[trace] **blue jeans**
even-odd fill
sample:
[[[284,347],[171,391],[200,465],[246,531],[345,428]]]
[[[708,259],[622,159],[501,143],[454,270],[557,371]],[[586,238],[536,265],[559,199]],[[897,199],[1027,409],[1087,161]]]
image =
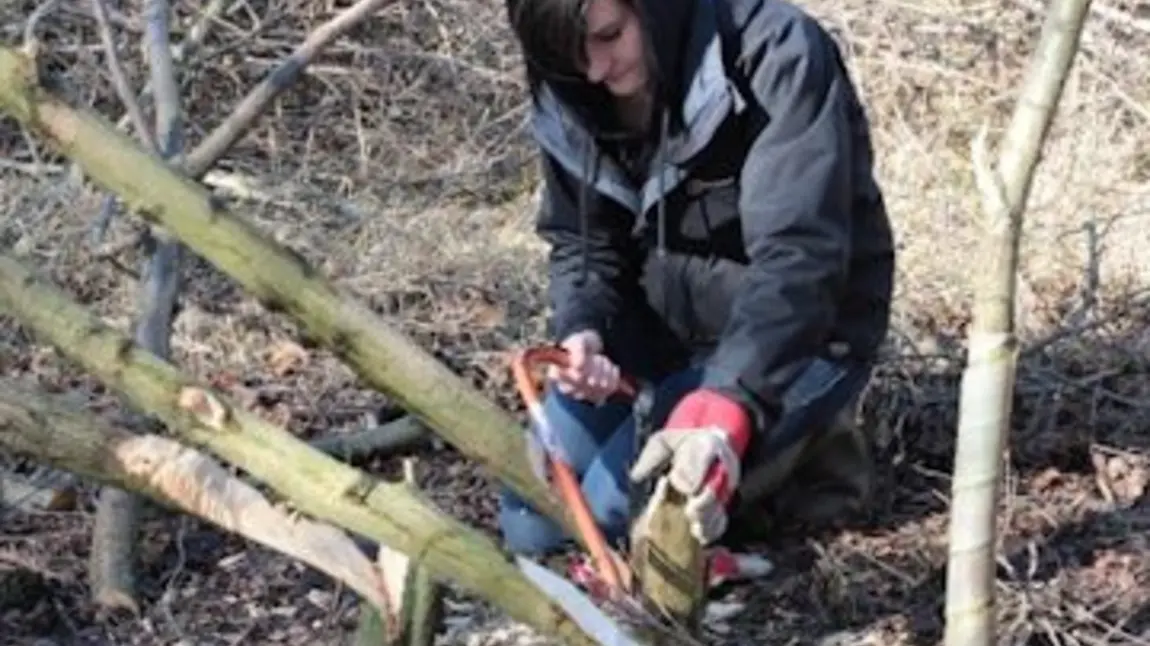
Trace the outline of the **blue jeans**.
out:
[[[544,399],[545,412],[581,483],[590,508],[609,542],[616,543],[625,539],[628,528],[629,488],[627,473],[635,454],[635,424],[630,403],[609,403],[599,406],[568,397],[549,387]],[[794,443],[805,433],[825,428],[844,407],[850,404],[865,386],[870,376],[870,365],[853,362],[837,362],[821,358],[814,361],[783,396],[783,416],[770,434],[771,442],[754,453],[770,455]],[[560,527],[548,518],[536,512],[516,494],[504,487],[500,495],[499,524],[507,547],[513,552],[540,554],[562,547],[568,538]],[[672,373],[657,384],[651,416],[657,430],[677,402],[701,383],[702,369],[696,366]]]

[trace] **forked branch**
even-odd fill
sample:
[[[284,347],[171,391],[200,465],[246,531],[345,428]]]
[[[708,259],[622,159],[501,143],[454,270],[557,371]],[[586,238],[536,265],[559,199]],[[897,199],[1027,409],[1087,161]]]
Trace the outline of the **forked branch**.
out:
[[[116,47],[115,37],[109,20],[107,6],[105,0],[91,0],[92,8],[104,50],[107,64],[118,96],[124,105],[134,127],[137,135],[149,150],[157,150],[156,140],[144,117],[144,113],[128,80]]]
[[[997,167],[991,165],[985,144],[985,128],[975,139],[973,147],[974,171],[981,195],[986,228],[978,271],[967,363],[961,385],[958,435],[952,489],[944,635],[946,646],[989,646],[995,642],[994,590],[995,586],[996,511],[1004,447],[1010,426],[1017,350],[1014,301],[1021,229],[1029,191],[1048,128],[1055,115],[1065,80],[1076,54],[1081,29],[1090,4],[1089,0],[1053,0],[1025,83],[1008,127]]]
[[[129,85],[117,54],[104,0],[91,0],[118,93],[135,123],[138,134],[149,150],[168,161],[182,153],[182,124],[180,100],[169,40],[169,6],[167,0],[146,0],[145,42],[155,103],[155,134],[146,124],[134,91]],[[110,488],[102,491],[93,532],[90,569],[93,596],[97,604],[107,609],[121,607],[136,611],[134,565],[132,561],[141,500],[126,491]],[[180,288],[181,245],[157,231],[147,239],[152,244],[152,252],[143,273],[135,335],[137,343],[163,359],[170,359],[170,340]],[[108,199],[96,225],[102,229],[115,204]],[[150,426],[151,422],[141,421],[139,426]]]

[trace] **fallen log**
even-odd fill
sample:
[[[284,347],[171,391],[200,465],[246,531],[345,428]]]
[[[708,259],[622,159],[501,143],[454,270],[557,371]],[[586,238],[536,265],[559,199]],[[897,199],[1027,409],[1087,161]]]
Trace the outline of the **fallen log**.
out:
[[[0,48],[0,108],[76,162],[95,183],[114,193],[152,225],[158,225],[247,289],[270,311],[281,312],[300,323],[312,341],[331,350],[369,384],[390,396],[445,440],[529,501],[535,508],[573,530],[569,514],[531,468],[523,433],[512,417],[411,340],[391,327],[359,300],[337,288],[295,252],[280,245],[245,220],[221,206],[204,186],[161,163],[102,116],[68,105],[64,99],[38,82],[36,63],[14,48]]]
[[[234,404],[145,350],[70,299],[62,290],[6,254],[0,254],[0,308],[43,341],[51,344],[80,367],[126,397],[139,410],[154,415],[191,447],[206,449],[271,487],[301,512],[332,523],[400,551],[437,578],[455,581],[465,590],[496,605],[514,619],[571,644],[597,644],[588,630],[527,578],[523,566],[482,533],[438,510],[427,498],[405,484],[385,482],[311,447],[291,433]]]

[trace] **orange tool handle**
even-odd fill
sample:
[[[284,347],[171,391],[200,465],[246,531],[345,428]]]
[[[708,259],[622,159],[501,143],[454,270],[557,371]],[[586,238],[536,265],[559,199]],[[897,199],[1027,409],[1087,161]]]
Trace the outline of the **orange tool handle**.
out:
[[[557,489],[563,501],[571,510],[578,530],[586,543],[600,575],[607,584],[617,590],[624,590],[623,577],[619,570],[621,563],[616,560],[593,516],[577,478],[570,466],[561,456],[554,455],[547,446],[549,461]],[[540,423],[547,423],[542,417],[542,405],[536,380],[532,376],[532,368],[537,364],[552,364],[564,369],[568,364],[568,355],[565,349],[555,346],[540,346],[521,350],[515,353],[511,366],[515,383],[531,414]],[[634,381],[625,377],[621,381],[618,391],[633,397],[639,392]]]

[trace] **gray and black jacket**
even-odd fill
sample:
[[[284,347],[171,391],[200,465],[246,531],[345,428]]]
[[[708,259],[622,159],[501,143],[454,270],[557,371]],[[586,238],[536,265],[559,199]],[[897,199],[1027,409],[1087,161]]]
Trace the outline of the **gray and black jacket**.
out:
[[[732,395],[750,409],[760,430],[778,420],[780,394],[811,360],[835,345],[866,361],[874,356],[887,331],[894,267],[892,234],[882,195],[873,176],[869,125],[833,40],[813,18],[782,0],[637,0],[653,47],[664,107],[655,122],[649,163],[637,182],[577,109],[579,93],[544,82],[535,83],[534,134],[542,152],[545,190],[537,231],[550,245],[550,296],[553,311],[552,330],[557,339],[584,328],[598,329],[608,338],[613,324],[644,299],[687,346],[706,349],[704,385]]]

